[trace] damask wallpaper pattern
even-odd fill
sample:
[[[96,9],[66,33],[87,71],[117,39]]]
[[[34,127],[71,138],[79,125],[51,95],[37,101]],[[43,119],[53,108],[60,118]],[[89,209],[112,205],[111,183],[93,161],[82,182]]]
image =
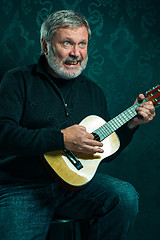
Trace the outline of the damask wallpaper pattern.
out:
[[[40,26],[43,21],[51,12],[62,9],[72,9],[78,11],[87,17],[92,29],[92,37],[89,44],[89,62],[85,74],[102,87],[109,103],[108,107],[111,115],[113,117],[131,105],[139,93],[147,90],[160,83],[160,4],[159,0],[58,0],[1,0],[0,18],[1,20],[1,36],[0,40],[1,54],[1,62],[0,71],[1,77],[9,69],[17,66],[36,62],[41,53],[39,37]],[[140,128],[133,140],[131,145],[113,162],[101,165],[99,171],[124,179],[132,183],[136,188],[140,195],[140,212],[133,229],[129,236],[129,240],[160,240],[160,173],[160,149],[159,145],[160,137],[160,112],[157,108],[157,115],[154,122]]]

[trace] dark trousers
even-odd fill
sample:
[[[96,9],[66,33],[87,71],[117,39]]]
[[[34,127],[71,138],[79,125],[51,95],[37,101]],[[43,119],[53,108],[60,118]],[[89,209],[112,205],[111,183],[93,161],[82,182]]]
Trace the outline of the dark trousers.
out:
[[[55,183],[49,185],[43,184],[28,184],[20,185],[16,184],[4,185],[0,184],[0,240],[45,240],[52,220],[55,214],[60,217],[65,218],[88,219],[94,218],[91,228],[89,240],[122,240],[126,239],[128,231],[133,224],[138,211],[138,195],[133,186],[128,183],[106,175],[97,173],[91,182],[83,189],[79,191],[73,192],[64,189]]]

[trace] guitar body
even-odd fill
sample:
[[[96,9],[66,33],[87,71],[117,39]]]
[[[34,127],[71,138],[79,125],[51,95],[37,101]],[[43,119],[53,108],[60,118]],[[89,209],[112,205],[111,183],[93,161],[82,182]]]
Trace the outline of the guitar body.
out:
[[[120,142],[115,132],[113,132],[113,133],[102,141],[103,145],[103,147],[102,147],[104,151],[103,153],[94,154],[90,154],[74,153],[83,166],[79,171],[70,161],[63,151],[55,151],[44,154],[44,158],[45,160],[48,164],[50,169],[54,176],[58,177],[59,182],[63,183],[63,185],[67,188],[71,189],[80,188],[82,187],[90,181],[94,176],[96,172],[101,161],[111,155],[117,151],[120,145]],[[87,117],[79,124],[86,127],[87,132],[91,133],[106,123],[102,118],[94,115],[92,115]]]
[[[91,181],[95,174],[97,170],[100,163],[106,158],[110,156],[117,151],[120,145],[120,142],[117,135],[116,135],[115,131],[130,120],[137,115],[136,109],[142,102],[136,102],[136,103],[121,113],[107,123],[100,117],[93,115],[87,117],[79,124],[86,127],[87,132],[95,134],[101,139],[99,140],[103,143],[103,147],[104,153],[88,154],[76,153],[72,154],[71,151],[65,150],[67,151],[55,151],[46,153],[42,158],[44,162],[48,167],[53,177],[57,176],[56,177],[57,181],[61,183],[65,188],[72,189],[78,189],[84,186]],[[158,85],[152,89],[147,92],[146,97],[143,102],[151,101],[155,105],[160,105],[160,86]]]

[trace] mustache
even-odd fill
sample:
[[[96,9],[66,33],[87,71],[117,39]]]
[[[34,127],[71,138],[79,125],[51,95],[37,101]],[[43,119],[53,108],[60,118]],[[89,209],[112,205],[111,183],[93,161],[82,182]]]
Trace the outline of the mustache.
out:
[[[69,56],[64,60],[64,64],[65,62],[76,61],[82,61],[84,59],[81,57],[73,56]]]

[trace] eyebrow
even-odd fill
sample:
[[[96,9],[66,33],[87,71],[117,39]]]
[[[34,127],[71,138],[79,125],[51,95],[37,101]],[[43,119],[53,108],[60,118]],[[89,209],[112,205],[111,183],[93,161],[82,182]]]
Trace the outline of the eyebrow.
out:
[[[69,37],[67,37],[62,41],[69,41],[73,42],[73,39]],[[79,41],[81,42],[87,42],[87,40],[86,39],[82,39],[82,40]]]

